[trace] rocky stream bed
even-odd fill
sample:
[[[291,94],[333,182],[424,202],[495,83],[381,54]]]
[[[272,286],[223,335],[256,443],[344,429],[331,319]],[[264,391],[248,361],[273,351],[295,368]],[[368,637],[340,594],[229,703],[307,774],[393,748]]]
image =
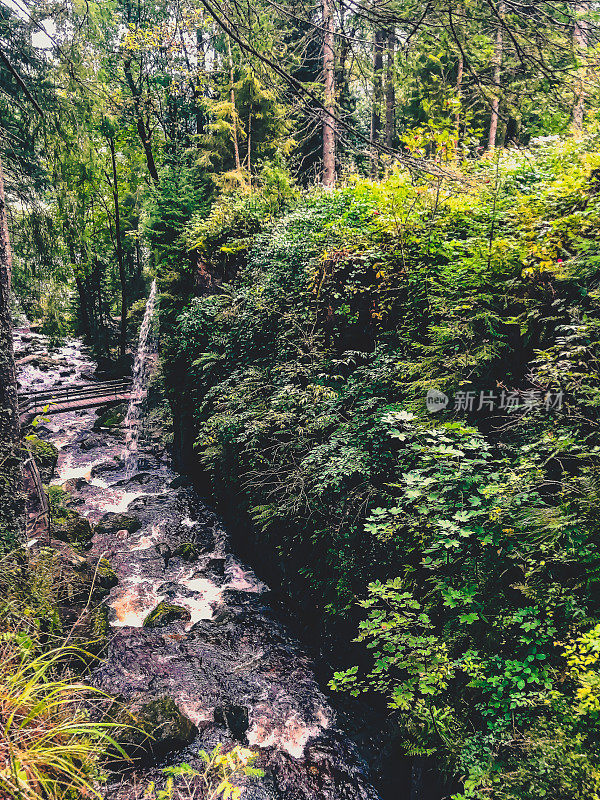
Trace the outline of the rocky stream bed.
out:
[[[93,535],[84,556],[93,570],[102,562],[111,578],[105,600],[109,626],[108,646],[92,677],[93,683],[137,711],[157,716],[153,760],[110,781],[105,797],[123,800],[139,796],[138,791],[164,764],[199,763],[198,750],[210,750],[220,742],[225,749],[240,743],[256,751],[264,778],[248,779],[243,796],[247,800],[377,800],[356,747],[336,725],[336,716],[316,680],[313,663],[269,601],[269,589],[231,550],[229,535],[216,515],[171,467],[168,453],[160,446],[141,448],[137,471],[128,477],[123,460],[123,434],[118,428],[101,426],[97,411],[88,409],[49,416],[37,429],[38,435],[60,449],[52,483],[68,489],[73,507],[92,524]],[[72,340],[52,351],[44,337],[23,329],[15,334],[21,390],[43,389],[60,384],[83,385],[94,382],[96,366],[80,341]]]

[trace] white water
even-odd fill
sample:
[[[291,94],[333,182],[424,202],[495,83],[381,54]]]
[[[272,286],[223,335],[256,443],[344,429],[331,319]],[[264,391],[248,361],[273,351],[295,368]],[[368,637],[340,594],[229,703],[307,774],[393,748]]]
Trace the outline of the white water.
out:
[[[125,430],[125,444],[124,457],[127,475],[130,476],[136,471],[138,462],[138,443],[142,406],[147,393],[149,373],[150,356],[154,354],[153,340],[149,335],[151,331],[156,299],[156,280],[154,280],[147,300],[145,312],[139,335],[138,346],[134,364],[132,390],[131,397],[123,425]]]

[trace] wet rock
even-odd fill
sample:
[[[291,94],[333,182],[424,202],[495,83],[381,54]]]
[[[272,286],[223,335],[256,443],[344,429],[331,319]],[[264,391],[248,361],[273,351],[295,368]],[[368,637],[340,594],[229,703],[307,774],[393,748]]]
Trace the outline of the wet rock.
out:
[[[207,573],[220,578],[224,577],[225,569],[225,557],[211,557],[208,561],[204,567],[204,569]]]
[[[147,484],[152,480],[154,476],[147,472],[138,472],[128,479],[128,482],[136,484],[143,485]]]
[[[168,484],[169,488],[178,489],[176,488],[186,487],[190,485],[189,480],[183,476],[179,475]]]
[[[182,587],[179,583],[174,582],[170,581],[172,582],[167,582],[160,585],[159,590],[161,595],[165,595],[169,597],[174,597],[180,594]]]
[[[134,533],[141,528],[141,522],[137,516],[123,513],[117,513],[109,512],[101,517],[96,526],[96,533],[106,534],[115,533],[121,530],[126,530],[129,534]]]
[[[179,620],[183,620],[188,621],[191,617],[190,613],[186,608],[163,601],[145,618],[143,626],[147,628],[154,628],[163,626]]]
[[[79,445],[83,451],[88,451],[105,444],[101,436],[89,433],[81,437],[79,441]]]
[[[36,434],[31,434],[26,437],[27,446],[33,457],[35,462],[38,467],[43,483],[48,484],[52,479],[58,458],[58,449],[52,444],[39,438]]]
[[[64,491],[70,494],[81,491],[88,482],[83,478],[71,478],[61,485]]]
[[[93,466],[90,473],[92,477],[96,477],[107,473],[111,473],[117,472],[122,469],[123,465],[120,461],[113,460],[100,463]]]
[[[192,743],[199,732],[193,722],[181,712],[172,697],[164,696],[143,705],[136,714],[143,730],[152,738],[149,743],[154,754],[180,749]]]
[[[145,470],[152,469],[156,467],[156,462],[148,458],[142,456],[138,456],[138,462],[137,462],[139,470]]]
[[[106,558],[102,557],[98,561],[95,569],[96,579],[100,586],[105,589],[109,589],[118,584],[118,578],[111,566],[110,562]]]
[[[98,431],[107,428],[117,428],[122,425],[126,412],[126,408],[124,404],[120,404],[111,407],[100,412],[93,425],[93,430]]]
[[[51,533],[52,537],[70,543],[79,543],[84,545],[88,545],[92,539],[93,533],[89,521],[71,509],[62,509],[60,518],[53,518],[52,522]]]
[[[35,433],[39,436],[45,437],[52,434],[52,430],[46,425],[42,423],[35,426]]]
[[[169,561],[172,555],[171,549],[166,543],[160,543],[155,546],[155,548],[158,554],[163,558],[165,567],[166,568],[168,567]]]
[[[214,722],[225,727],[229,730],[236,740],[245,743],[246,733],[249,727],[249,719],[248,710],[246,707],[231,704],[215,708],[214,715]]]

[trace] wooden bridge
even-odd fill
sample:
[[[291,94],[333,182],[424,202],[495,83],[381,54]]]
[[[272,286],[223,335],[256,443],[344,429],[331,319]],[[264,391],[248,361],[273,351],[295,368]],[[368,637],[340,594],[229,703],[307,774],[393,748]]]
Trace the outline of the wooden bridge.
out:
[[[101,382],[79,386],[75,385],[51,387],[43,390],[19,393],[19,412],[22,423],[28,424],[37,414],[47,415],[129,401],[131,397],[132,384],[130,379],[121,379],[111,381]]]

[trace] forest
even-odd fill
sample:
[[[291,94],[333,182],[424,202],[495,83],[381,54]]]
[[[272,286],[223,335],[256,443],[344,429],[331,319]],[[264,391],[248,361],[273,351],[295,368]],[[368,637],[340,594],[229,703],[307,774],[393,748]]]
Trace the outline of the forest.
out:
[[[586,0],[253,0],[0,0],[0,800],[599,800],[600,790],[600,4]]]

